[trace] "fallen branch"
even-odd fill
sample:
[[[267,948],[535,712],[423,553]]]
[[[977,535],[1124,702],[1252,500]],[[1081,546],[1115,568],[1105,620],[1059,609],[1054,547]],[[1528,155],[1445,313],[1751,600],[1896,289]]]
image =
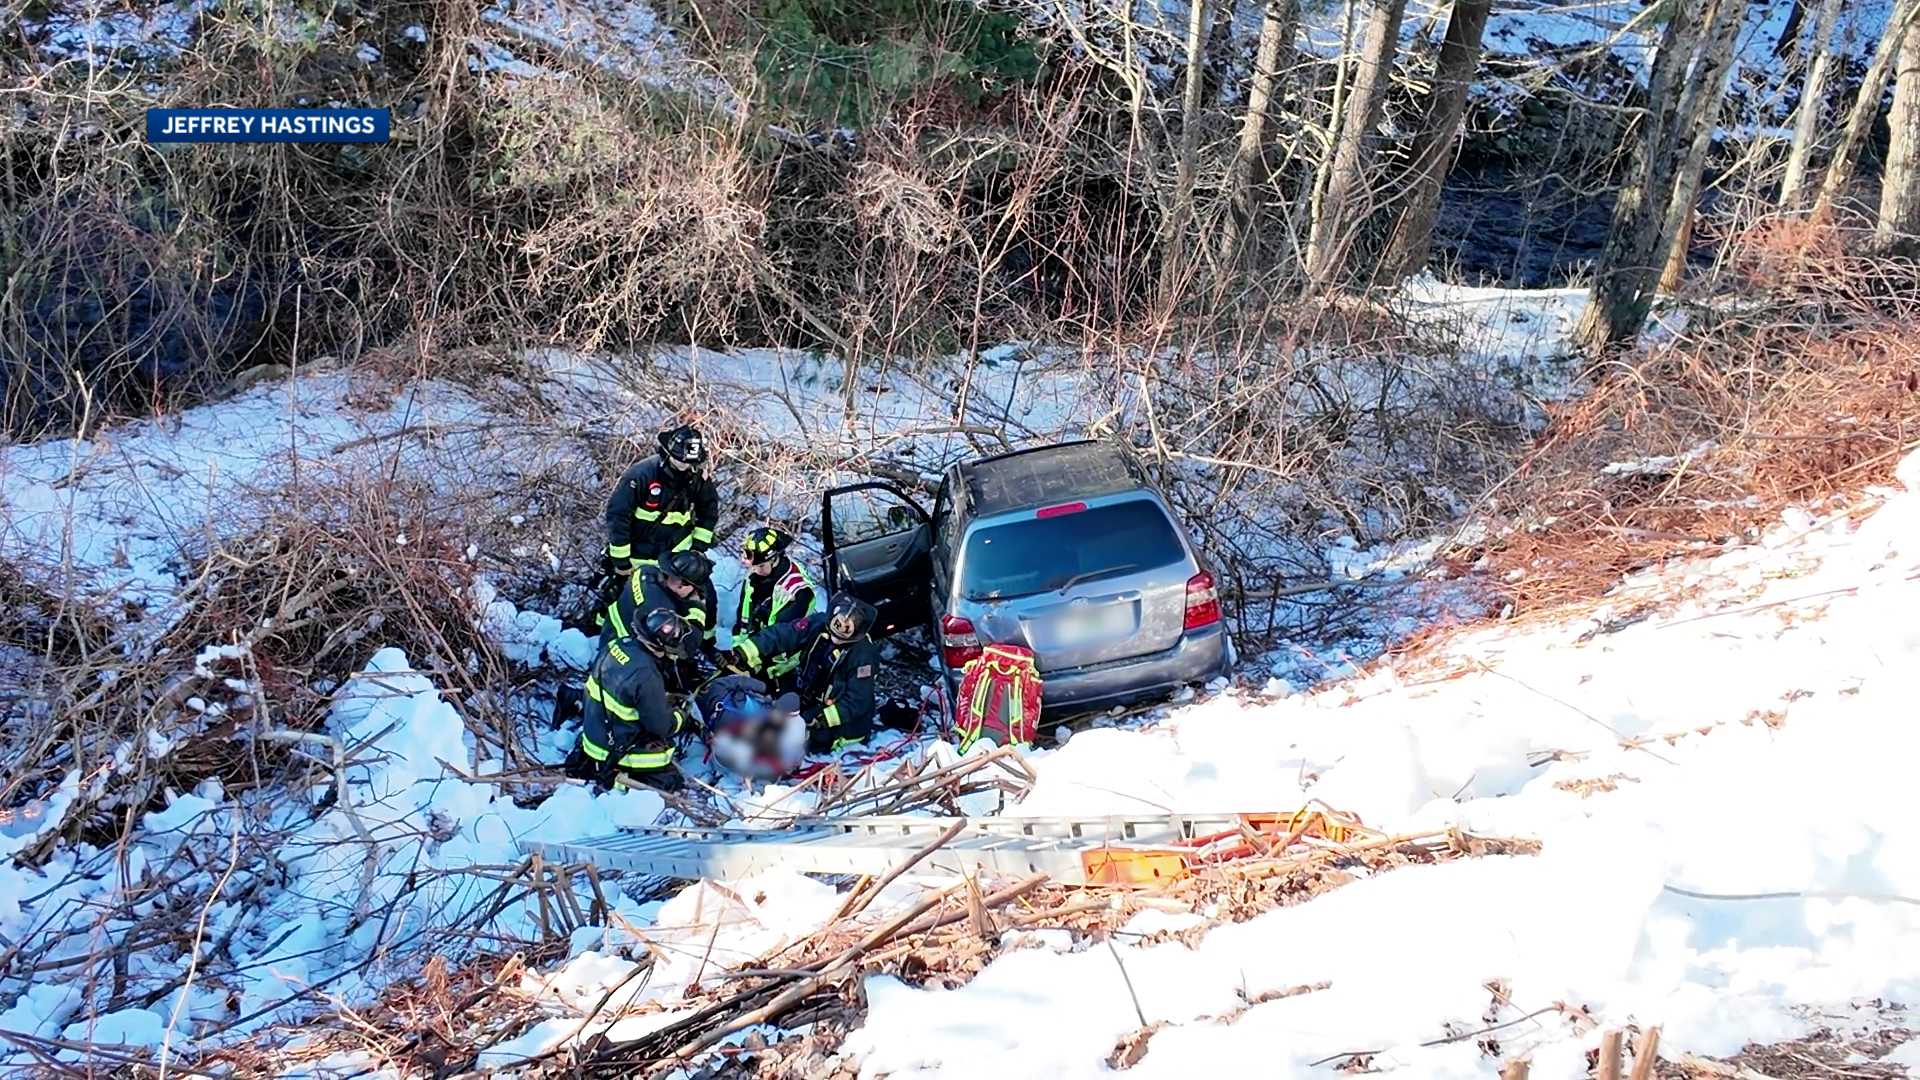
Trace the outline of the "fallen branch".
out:
[[[1730,1080],[1777,1080],[1770,1075],[1761,1073],[1751,1068],[1699,1057],[1691,1054],[1681,1054],[1678,1058],[1679,1063],[1687,1069]]]
[[[969,823],[966,819],[958,819],[940,835],[895,866],[869,888],[852,892],[835,920],[852,917],[860,913],[891,884],[902,875],[963,832]]]
[[[1417,1045],[1423,1048],[1450,1044],[1473,1038],[1522,1023],[1549,1012],[1555,1012],[1561,1007],[1557,1004],[1540,1008],[1515,1019],[1469,1031],[1422,1042]],[[1387,1048],[1375,1048],[1337,1053],[1308,1063],[1307,1067],[1311,1068],[1337,1060],[1375,1055],[1386,1052]]]
[[[872,948],[890,938],[907,925],[954,894],[961,886],[955,885],[926,897],[902,914],[876,929],[818,969],[816,974],[780,993],[764,1005],[733,1019],[675,1051],[671,1057],[683,1060],[735,1032],[776,1017],[846,970],[852,962]]]
[[[347,817],[358,838],[367,848],[362,871],[359,896],[353,905],[356,919],[367,915],[367,901],[377,874],[381,851],[380,846],[358,813],[348,793],[344,748],[339,740],[321,733],[276,729],[259,733],[257,738],[270,743],[323,746],[331,751],[336,804]]]

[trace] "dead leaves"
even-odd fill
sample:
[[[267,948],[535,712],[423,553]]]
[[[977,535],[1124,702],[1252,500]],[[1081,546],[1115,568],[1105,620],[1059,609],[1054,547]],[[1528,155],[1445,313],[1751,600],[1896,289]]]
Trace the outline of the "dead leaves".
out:
[[[1121,1038],[1106,1060],[1109,1068],[1116,1070],[1122,1070],[1130,1068],[1144,1058],[1149,1048],[1149,1042],[1153,1035],[1166,1027],[1164,1023],[1157,1022],[1128,1033]]]
[[[1616,772],[1604,777],[1597,777],[1556,781],[1553,785],[1556,789],[1573,793],[1584,799],[1596,794],[1615,791],[1620,782],[1639,783],[1638,779],[1623,773]]]

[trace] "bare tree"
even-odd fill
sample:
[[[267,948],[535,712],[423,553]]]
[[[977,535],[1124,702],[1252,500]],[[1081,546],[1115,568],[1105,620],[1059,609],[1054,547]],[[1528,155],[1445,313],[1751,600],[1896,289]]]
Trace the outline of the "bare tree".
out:
[[[1697,117],[1684,162],[1675,176],[1657,251],[1665,251],[1664,267],[1659,282],[1661,288],[1676,289],[1683,275],[1701,186],[1705,160],[1721,112],[1734,51],[1747,9],[1747,0],[1717,0],[1687,93],[1700,95],[1701,104],[1692,106],[1682,103],[1687,115]]]
[[[1878,246],[1889,247],[1909,242],[1920,233],[1920,22],[1907,26],[1895,66],[1895,92],[1889,123],[1891,136],[1883,180],[1875,239]]]
[[[1248,98],[1237,147],[1230,169],[1230,189],[1234,203],[1227,221],[1223,251],[1225,263],[1230,266],[1238,262],[1245,237],[1255,232],[1259,201],[1254,191],[1256,164],[1263,158],[1266,146],[1265,126],[1283,63],[1291,58],[1298,0],[1267,0]]]
[[[1443,182],[1452,162],[1468,93],[1478,69],[1483,32],[1490,14],[1491,0],[1456,0],[1452,7],[1430,90],[1414,145],[1413,161],[1403,195],[1405,203],[1382,265],[1386,280],[1397,282],[1421,269],[1427,263]]]
[[[1823,103],[1826,80],[1834,59],[1831,40],[1844,0],[1824,0],[1811,44],[1812,60],[1802,87],[1780,198],[1782,205],[1791,208],[1799,202],[1807,178],[1808,164]]]
[[[1335,158],[1334,148],[1340,132],[1342,118],[1345,112],[1350,78],[1354,65],[1350,61],[1354,54],[1355,17],[1357,0],[1342,0],[1342,32],[1339,51],[1334,60],[1335,72],[1333,91],[1319,159],[1316,165],[1309,197],[1307,222],[1309,235],[1320,216]],[[1297,260],[1302,270],[1307,266],[1306,252],[1301,251]]]
[[[1694,58],[1708,4],[1707,0],[1677,0],[1670,15],[1650,72],[1646,109],[1640,119],[1640,136],[1636,166],[1618,194],[1611,231],[1596,263],[1592,297],[1576,335],[1590,355],[1598,356],[1633,338],[1644,323],[1665,256],[1658,248],[1675,178],[1691,146],[1692,118],[1682,110],[1703,96],[1689,91],[1686,76]]]
[[[1907,29],[1920,11],[1920,0],[1897,0],[1847,118],[1840,141],[1821,184],[1812,212],[1816,219],[1826,218],[1831,214],[1838,197],[1852,182],[1861,149],[1879,110],[1890,68]]]
[[[1171,293],[1171,286],[1186,267],[1188,260],[1182,256],[1185,234],[1193,212],[1195,169],[1203,94],[1206,35],[1206,0],[1189,0],[1189,13],[1186,41],[1186,72],[1173,209],[1168,221],[1163,268],[1163,287]]]
[[[1397,52],[1399,28],[1404,16],[1406,0],[1371,0],[1369,19],[1345,113],[1338,132],[1325,196],[1311,225],[1307,264],[1308,274],[1316,286],[1325,286],[1339,271],[1356,225],[1354,202],[1363,189],[1367,143],[1379,119],[1393,61]]]
[[[1205,94],[1210,104],[1216,108],[1226,108],[1228,92],[1232,84],[1229,68],[1233,55],[1233,34],[1239,0],[1215,0],[1206,49],[1208,65]]]

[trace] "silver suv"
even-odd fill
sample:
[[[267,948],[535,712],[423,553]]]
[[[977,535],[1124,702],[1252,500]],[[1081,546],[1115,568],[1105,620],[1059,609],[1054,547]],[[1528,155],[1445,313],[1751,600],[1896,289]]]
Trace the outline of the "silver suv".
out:
[[[1048,712],[1087,710],[1163,693],[1228,672],[1236,659],[1213,580],[1163,497],[1127,448],[1111,442],[1083,441],[1035,448],[954,465],[942,477],[931,516],[900,488],[880,480],[830,489],[822,498],[822,531],[830,588],[849,590],[879,608],[878,635],[926,624],[951,692],[963,665],[988,642],[1023,644],[1036,654]]]

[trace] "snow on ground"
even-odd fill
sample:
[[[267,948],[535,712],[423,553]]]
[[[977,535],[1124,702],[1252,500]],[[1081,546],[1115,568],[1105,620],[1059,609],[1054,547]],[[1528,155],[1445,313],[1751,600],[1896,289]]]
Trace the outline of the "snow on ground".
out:
[[[669,64],[686,62],[672,33],[648,3],[605,0],[497,0],[483,10],[480,17],[515,34],[565,51],[573,51],[589,62],[621,75],[643,78],[658,85],[660,69]]]
[[[151,608],[171,595],[209,539],[240,536],[257,525],[257,508],[298,481],[393,472],[451,492],[476,483],[503,486],[570,465],[561,446],[533,436],[459,386],[431,380],[403,388],[341,372],[323,372],[259,386],[223,401],[104,429],[92,436],[0,448],[0,555],[52,586],[70,579],[93,595]],[[499,537],[476,536],[492,550]]]
[[[1144,720],[1085,731],[1033,758],[1041,782],[1015,814],[1267,810],[1319,799],[1391,830],[1447,826],[1543,839],[1543,854],[1400,870],[1205,936],[1198,945],[1119,946],[1148,1020],[1167,1022],[1136,1069],[1172,1073],[1202,1061],[1234,1074],[1289,1075],[1332,1053],[1377,1049],[1374,1065],[1420,1076],[1491,1074],[1473,1042],[1419,1045],[1484,1023],[1487,979],[1505,979],[1520,1010],[1562,1001],[1587,1005],[1603,1023],[1660,1023],[1674,1048],[1724,1055],[1745,1040],[1787,1037],[1867,996],[1912,1002],[1920,975],[1920,927],[1906,906],[1871,897],[1920,894],[1920,831],[1907,826],[1899,794],[1915,737],[1897,721],[1920,686],[1911,609],[1920,598],[1920,457],[1902,467],[1907,486],[1859,526],[1795,515],[1755,546],[1628,580],[1588,619],[1547,627],[1492,627],[1457,639],[1436,664],[1359,673],[1347,662],[1304,669],[1277,655],[1266,691],[1174,705]],[[410,949],[477,920],[491,883],[464,870],[513,864],[518,837],[568,838],[659,818],[658,797],[564,788],[533,809],[503,798],[450,703],[395,649],[381,650],[341,695],[326,731],[356,751],[344,790],[279,801],[204,785],[146,816],[127,852],[61,847],[38,869],[0,872],[0,933],[62,957],[83,949],[121,874],[201,897],[241,837],[272,838],[271,882],[229,881],[206,915],[207,934],[239,959],[181,972],[142,958],[129,977],[155,989],[122,1009],[89,1015],[66,983],[11,987],[0,1030],[148,1046],[239,1036],[311,1006],[305,991],[362,1000],[417,958]],[[306,375],[169,417],[0,453],[7,502],[0,551],[42,574],[74,573],[96,592],[163,602],[185,571],[192,538],[245,524],[244,505],[305,469],[385,466],[450,484],[510,480],[535,465],[505,419],[468,391],[438,382],[373,395],[346,373]],[[1092,1074],[1138,1019],[1109,952],[1038,934],[958,991],[925,991],[875,978],[868,1023],[847,1044],[866,1075]],[[827,886],[788,874],[691,886],[663,904],[619,899],[612,929],[582,931],[564,965],[524,976],[522,990],[552,999],[551,1019],[494,1047],[487,1063],[504,1065],[616,1025],[619,1038],[667,1021],[683,988],[809,933],[837,906]],[[850,414],[841,366],[815,356],[678,352],[651,362],[780,440],[832,451],[863,450],[951,413],[952,377],[865,371]],[[1455,289],[1421,279],[1401,297],[1413,316],[1462,339],[1468,357],[1550,396],[1578,391],[1556,362],[1583,297]],[[1070,432],[1091,420],[1086,369],[1024,346],[991,350],[969,379],[983,410],[1035,430]],[[587,643],[482,586],[474,602],[514,659],[579,664]],[[1533,1053],[1540,1076],[1573,1073],[1587,1039],[1550,1014],[1502,1031],[1506,1051]],[[656,969],[611,998],[651,1010],[582,1023],[583,1007],[636,973],[635,953],[652,952]],[[606,363],[549,356],[548,378],[575,389],[619,386]],[[1245,993],[1326,980],[1330,989],[1255,1006],[1228,1022]],[[896,439],[915,461],[965,450],[952,435]],[[513,904],[486,924],[503,938],[532,935],[531,912]],[[1382,634],[1409,631],[1432,612],[1382,602]],[[1339,573],[1381,565],[1349,541],[1331,557]],[[1822,894],[1747,901],[1703,900],[1672,891]],[[1681,589],[1699,594],[1680,609],[1647,616],[1642,603]],[[43,826],[29,820],[7,827],[6,851],[23,850]],[[907,882],[876,911],[907,903],[928,882]],[[36,820],[59,820],[65,787]],[[394,437],[404,427],[436,432],[433,441]],[[1390,568],[1418,572],[1417,548]],[[565,733],[536,753],[557,758]],[[723,589],[738,568],[718,560]]]
[[[1494,1076],[1499,1066],[1470,1040],[1420,1045],[1487,1025],[1488,980],[1503,980],[1514,1004],[1490,1015],[1503,1022],[1557,1002],[1589,1008],[1602,1026],[1661,1024],[1663,1049],[1721,1056],[1852,1016],[1859,1000],[1920,1000],[1920,916],[1911,897],[1920,897],[1920,830],[1909,811],[1910,765],[1920,746],[1910,704],[1920,693],[1920,546],[1920,453],[1902,465],[1904,486],[1858,526],[1793,513],[1755,546],[1627,579],[1592,617],[1544,627],[1483,629],[1454,640],[1436,663],[1394,668],[1270,702],[1218,696],[1142,731],[1088,731],[1034,760],[1040,783],[1015,812],[1036,815],[1281,809],[1319,799],[1391,832],[1459,825],[1482,834],[1541,838],[1542,854],[1400,869],[1208,934],[1199,942],[1101,948],[1032,949],[1008,954],[959,990],[917,990],[886,976],[868,980],[869,1018],[844,1046],[866,1076],[1098,1075],[1120,1037],[1140,1027],[1123,969],[1149,1023],[1164,1023],[1135,1074],[1324,1076],[1323,1058],[1368,1050],[1374,1069],[1421,1077]],[[1502,1055],[1532,1055],[1536,1076],[1581,1076],[1595,1040],[1552,1012],[1502,1030]],[[1226,1022],[1253,994],[1325,980],[1330,988],[1254,1006]],[[1679,608],[1635,619],[1646,600],[1694,592]],[[1766,895],[1767,899],[1707,899],[1686,894]]]
[[[126,52],[143,59],[156,59],[174,54],[189,43],[196,22],[209,6],[204,0],[155,4],[144,10],[91,0],[69,5],[47,5],[48,10],[20,19],[20,30],[30,40],[37,39],[42,54],[58,61],[79,60],[93,65],[105,62],[112,54]]]
[[[142,1003],[104,1015],[87,1015],[82,980],[35,984],[0,1015],[0,1030],[86,1042],[179,1047],[203,1038],[238,1038],[327,1000],[363,1000],[395,975],[410,971],[422,939],[458,958],[445,936],[462,928],[520,940],[537,936],[534,912],[521,900],[488,914],[496,881],[462,871],[480,868],[507,869],[519,861],[518,838],[560,838],[656,821],[664,804],[649,791],[592,795],[584,786],[565,786],[534,809],[519,807],[483,776],[469,784],[447,770],[448,763],[467,769],[472,758],[462,718],[399,650],[382,649],[337,700],[327,735],[308,745],[324,761],[329,755],[327,736],[351,752],[344,783],[289,800],[256,792],[228,795],[215,781],[172,795],[166,808],[145,815],[126,852],[80,845],[62,850],[37,871],[11,868],[0,874],[0,934],[54,958],[86,955],[96,934],[124,932],[126,916],[111,914],[118,881],[165,885],[144,897],[136,917],[170,902],[196,907],[202,945],[224,941],[232,962],[184,967],[190,958],[136,949],[126,976]],[[261,844],[273,848],[265,862],[240,859],[241,848]],[[631,904],[614,904],[618,915],[644,920],[644,913]]]
[[[1502,0],[1494,5],[1483,34],[1483,49],[1491,55],[1563,59],[1580,54],[1606,50],[1643,78],[1662,26],[1648,18],[1648,7],[1639,0]],[[1749,5],[1738,45],[1737,65],[1782,74],[1787,64],[1774,53],[1795,3],[1790,0],[1768,0]],[[1832,46],[1863,63],[1880,40],[1893,0],[1854,0],[1844,5]],[[1340,3],[1302,4],[1301,47],[1319,57],[1330,58],[1339,54],[1345,37],[1346,6]],[[1443,0],[1410,0],[1401,25],[1402,45],[1420,41],[1436,46],[1444,36],[1451,5]],[[1138,0],[1141,17],[1155,23],[1168,38],[1176,41],[1184,31],[1188,8],[1184,0]],[[1234,30],[1247,43],[1257,40],[1262,12],[1257,4],[1239,8]],[[1799,41],[1810,41],[1817,21],[1813,4],[1799,27]],[[1365,5],[1355,4],[1353,37],[1356,42],[1364,35]]]
[[[1439,280],[1426,270],[1402,284],[1393,304],[1417,324],[1454,340],[1468,356],[1481,358],[1489,371],[1521,378],[1527,392],[1544,400],[1563,400],[1575,396],[1585,388],[1577,379],[1578,362],[1568,348],[1588,303],[1588,289],[1519,290],[1457,285]]]
[[[121,1006],[105,1011],[74,982],[0,986],[0,1029],[46,1038],[177,1047],[241,1037],[330,1000],[361,1001],[463,932],[484,928],[480,941],[532,937],[531,913],[518,903],[487,916],[493,882],[468,871],[517,863],[516,838],[568,838],[658,819],[663,806],[652,794],[593,795],[568,785],[535,808],[518,807],[487,775],[500,765],[476,747],[457,710],[399,649],[381,648],[341,691],[323,733],[301,750],[325,763],[337,744],[350,758],[344,785],[304,791],[222,791],[216,783],[169,794],[166,805],[143,816],[126,849],[58,846],[35,867],[0,870],[0,935],[70,964],[166,902],[204,911],[201,962],[164,950],[136,951]],[[583,557],[557,540],[598,523],[546,521],[531,489],[537,478],[566,477],[593,486],[575,440],[601,416],[570,416],[566,430],[504,410],[492,395],[447,381],[396,384],[365,373],[321,370],[246,390],[229,399],[71,439],[0,447],[0,555],[34,581],[160,620],[208,548],[257,528],[260,509],[301,483],[375,474],[449,494],[497,493],[487,521],[463,521],[482,569],[530,559],[566,566]],[[674,352],[647,359],[650,378],[688,387],[680,405],[705,401],[762,437],[831,457],[877,451],[927,468],[972,450],[951,428],[957,387],[969,388],[967,420],[992,420],[1021,440],[1087,433],[1136,391],[1110,377],[1110,360],[1012,345],[987,350],[976,362],[858,370],[851,377],[836,360],[799,354]],[[663,907],[616,899],[618,933],[575,942],[575,956],[561,972],[528,976],[559,999],[631,972],[631,950],[713,950],[706,960],[657,971],[642,993],[664,1005],[689,982],[811,930],[830,907],[822,886],[793,878],[692,888]],[[1413,301],[1448,313],[1448,332],[1474,327],[1470,363],[1522,371],[1556,352],[1549,339],[1576,301],[1555,295],[1515,301],[1425,283]],[[591,644],[546,613],[516,606],[483,574],[472,603],[509,658],[525,664],[583,665]],[[541,357],[550,401],[594,402],[629,431],[651,431],[660,403],[621,379],[631,362]],[[81,787],[78,775],[0,831],[0,849],[20,853],[61,820]],[[498,1051],[504,1060],[581,1035],[578,1015],[556,1005],[555,1022]],[[1330,540],[1329,560],[1350,575],[1377,569],[1377,555],[1348,537]],[[1414,630],[1429,613],[1399,601],[1382,605],[1376,637]],[[101,918],[125,883],[149,897],[129,918]],[[802,519],[817,513],[816,489],[795,487],[776,501]],[[1301,684],[1348,666],[1349,656],[1287,667]],[[1114,731],[1081,736],[1050,770],[1065,770]],[[548,762],[564,754],[567,732],[522,749]],[[737,587],[738,565],[721,555],[715,573],[723,593]],[[781,798],[777,788],[739,802],[743,814]],[[1418,572],[1418,553],[1400,548],[1395,572]],[[1514,330],[1513,310],[1541,322],[1534,332]],[[203,657],[210,668],[232,657],[217,650]]]

